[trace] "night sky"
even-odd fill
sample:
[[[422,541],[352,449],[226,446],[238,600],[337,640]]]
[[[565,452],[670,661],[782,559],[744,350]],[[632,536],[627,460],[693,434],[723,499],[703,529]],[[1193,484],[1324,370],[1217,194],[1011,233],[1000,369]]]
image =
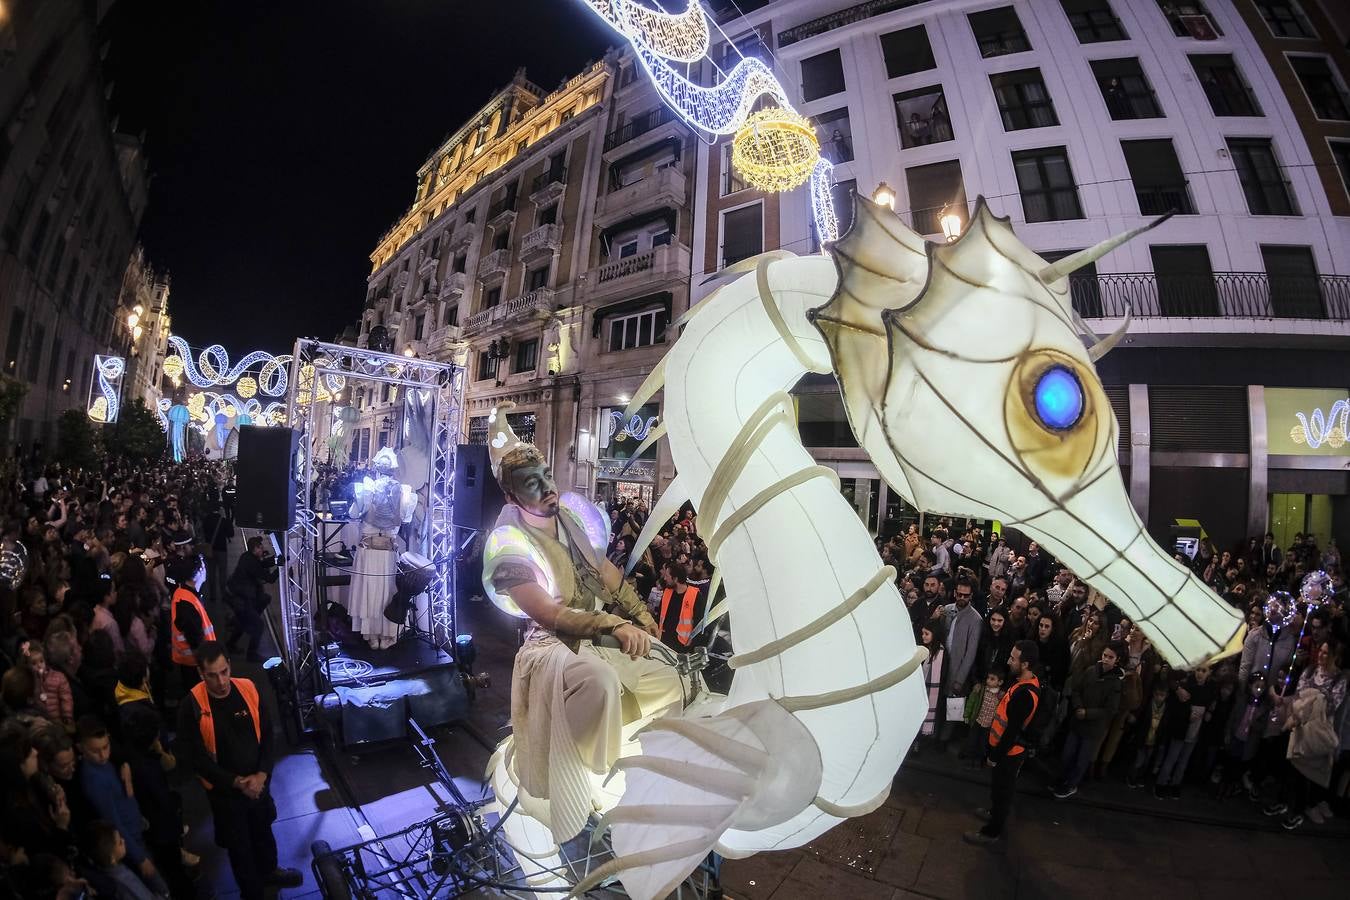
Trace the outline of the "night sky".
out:
[[[140,237],[154,266],[171,272],[173,330],[195,347],[222,342],[235,358],[254,348],[288,353],[297,335],[330,339],[360,316],[374,243],[413,200],[416,170],[440,143],[525,65],[532,81],[551,90],[619,39],[577,0],[117,0],[107,22],[113,42],[104,73],[117,84],[111,105],[122,132],[144,133],[153,183]]]

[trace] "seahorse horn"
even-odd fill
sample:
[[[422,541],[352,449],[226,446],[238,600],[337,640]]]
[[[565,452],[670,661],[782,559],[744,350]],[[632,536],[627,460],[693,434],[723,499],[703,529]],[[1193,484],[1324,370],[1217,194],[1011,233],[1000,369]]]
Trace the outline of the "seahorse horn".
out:
[[[633,395],[626,407],[623,414],[623,421],[628,422],[638,411],[655,393],[663,388],[665,379],[666,356],[663,356]]]
[[[666,435],[666,426],[663,421],[651,428],[647,436],[633,452],[622,468],[619,477],[623,477],[631,466],[639,459],[642,453]]]
[[[1117,247],[1163,223],[1174,215],[1174,210],[1143,226],[1110,238],[1095,245],[1058,261],[1041,270],[1039,274],[1040,280],[1047,285],[1066,277],[1074,271],[1102,257]]]
[[[663,525],[672,517],[689,498],[689,494],[681,482],[681,478],[678,474],[653,506],[641,532],[638,536],[631,551],[625,574],[630,574]]]
[[[1127,302],[1125,306],[1125,311],[1122,323],[1110,334],[1103,338],[1098,339],[1088,347],[1088,356],[1094,363],[1102,358],[1116,346],[1128,330],[1132,320],[1132,306]]]

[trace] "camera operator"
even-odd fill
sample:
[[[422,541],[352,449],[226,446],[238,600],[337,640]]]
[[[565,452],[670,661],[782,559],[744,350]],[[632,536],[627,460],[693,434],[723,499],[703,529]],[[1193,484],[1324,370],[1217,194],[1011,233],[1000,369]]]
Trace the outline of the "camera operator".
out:
[[[241,636],[248,635],[247,661],[261,662],[258,650],[264,625],[262,612],[271,601],[265,585],[277,582],[278,574],[275,558],[268,553],[264,536],[256,535],[248,539],[247,545],[227,583],[226,601],[235,615],[235,626],[228,643],[229,650],[234,651]]]

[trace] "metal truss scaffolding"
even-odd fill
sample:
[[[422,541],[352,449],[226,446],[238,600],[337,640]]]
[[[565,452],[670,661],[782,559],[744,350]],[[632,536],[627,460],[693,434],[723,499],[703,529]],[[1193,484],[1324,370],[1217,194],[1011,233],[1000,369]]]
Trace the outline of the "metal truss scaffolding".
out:
[[[431,639],[441,649],[453,655],[456,630],[455,591],[455,532],[452,522],[455,451],[460,441],[466,370],[460,365],[382,353],[307,339],[297,340],[288,383],[287,420],[297,434],[299,450],[295,460],[296,523],[287,532],[287,555],[281,595],[285,650],[294,697],[294,705],[302,732],[316,728],[317,698],[328,690],[315,634],[315,618],[319,601],[317,553],[320,543],[317,518],[311,502],[317,440],[317,409],[329,409],[324,400],[345,382],[350,395],[352,381],[368,381],[398,386],[410,391],[430,392],[432,398],[426,547],[410,547],[435,563],[435,574],[427,590]],[[398,402],[406,402],[401,391]]]

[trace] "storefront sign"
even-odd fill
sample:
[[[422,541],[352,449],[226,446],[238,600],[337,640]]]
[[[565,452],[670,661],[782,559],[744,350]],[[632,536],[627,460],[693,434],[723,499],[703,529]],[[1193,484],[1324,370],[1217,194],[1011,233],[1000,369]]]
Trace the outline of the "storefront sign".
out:
[[[1340,389],[1265,388],[1268,452],[1276,455],[1350,456],[1350,392]]]
[[[656,461],[643,458],[636,459],[625,473],[623,469],[630,460],[601,457],[597,460],[596,478],[603,480],[617,480],[641,482],[654,482],[656,475]]]

